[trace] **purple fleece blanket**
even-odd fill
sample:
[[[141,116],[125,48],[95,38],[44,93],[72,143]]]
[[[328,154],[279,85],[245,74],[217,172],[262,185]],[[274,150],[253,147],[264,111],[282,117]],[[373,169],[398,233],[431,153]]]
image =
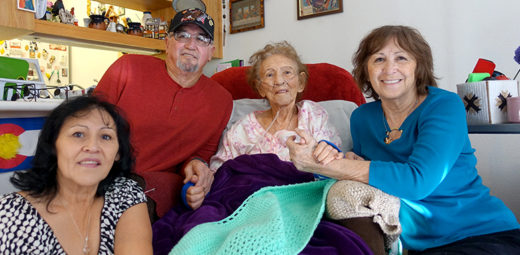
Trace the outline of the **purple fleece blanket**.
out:
[[[315,177],[311,174],[299,171],[289,162],[282,161],[274,154],[257,154],[255,155],[243,155],[224,163],[221,168],[217,171],[211,191],[207,196],[201,207],[194,211],[182,205],[175,207],[159,220],[153,224],[153,240],[154,254],[168,254],[175,244],[191,229],[198,224],[222,220],[235,211],[247,197],[263,187],[285,185],[313,181]],[[319,224],[307,246],[300,254],[373,254],[359,236],[342,226],[328,221],[324,217]]]

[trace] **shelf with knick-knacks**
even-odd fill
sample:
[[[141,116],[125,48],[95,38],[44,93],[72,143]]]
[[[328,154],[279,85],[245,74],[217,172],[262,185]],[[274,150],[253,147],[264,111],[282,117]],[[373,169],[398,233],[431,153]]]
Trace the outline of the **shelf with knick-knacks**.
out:
[[[2,8],[0,8],[0,40],[4,40],[18,38],[70,45],[75,46],[80,46],[88,48],[109,49],[133,53],[150,54],[155,54],[164,52],[165,48],[165,44],[163,40],[154,39],[81,27],[42,20],[38,20],[34,18],[34,13],[18,9],[16,5],[16,0],[8,0],[2,2]],[[111,4],[139,11],[151,11],[153,16],[170,18],[174,16],[175,12],[172,7],[172,1],[164,0],[98,0],[99,3]],[[217,24],[222,23],[222,7],[220,1],[216,1],[204,0],[208,14],[214,18]],[[216,48],[214,54],[215,58],[223,58],[222,43],[222,30],[221,26],[216,26],[215,31],[215,39],[214,44]]]

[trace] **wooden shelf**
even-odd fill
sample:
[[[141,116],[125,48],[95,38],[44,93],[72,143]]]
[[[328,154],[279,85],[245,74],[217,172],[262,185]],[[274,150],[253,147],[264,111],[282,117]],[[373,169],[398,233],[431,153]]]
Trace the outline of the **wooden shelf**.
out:
[[[86,47],[91,48],[112,49],[117,49],[134,53],[142,53],[155,54],[165,50],[165,43],[163,40],[153,39],[130,35],[83,27],[79,27],[71,25],[41,20],[34,20],[35,24],[34,31],[30,34],[23,37],[27,39],[35,39],[43,41]]]
[[[127,0],[123,1],[119,0],[96,0],[97,2],[119,6],[136,10],[141,11],[149,11],[161,9],[166,8],[172,8],[172,1],[164,0]]]
[[[105,31],[34,19],[34,13],[18,10],[16,6],[16,0],[4,0],[0,9],[0,40],[5,40],[17,38],[21,38],[31,40],[39,40],[52,43],[84,47],[89,48],[122,51],[130,53],[147,54],[158,54],[158,56],[164,56],[165,44],[164,40],[152,39],[118,33],[109,32]],[[173,17],[175,13],[171,5],[172,0],[96,0],[98,2],[115,5],[140,11],[151,11],[153,16],[163,18],[167,20]],[[216,48],[213,57],[216,58],[223,58],[223,33],[221,24],[222,20],[222,5],[220,1],[208,0],[202,0],[205,2],[207,11],[216,21],[215,32],[215,39],[214,44]]]
[[[492,124],[472,125],[468,125],[468,133],[473,134],[520,134],[520,124],[516,123],[507,123],[505,124]]]

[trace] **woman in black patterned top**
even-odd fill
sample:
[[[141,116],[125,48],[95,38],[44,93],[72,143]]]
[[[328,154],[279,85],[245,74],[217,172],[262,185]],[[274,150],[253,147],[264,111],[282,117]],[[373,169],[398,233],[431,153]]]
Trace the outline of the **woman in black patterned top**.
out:
[[[16,172],[10,181],[22,191],[4,195],[0,199],[0,254],[152,254],[152,233],[146,205],[146,197],[136,182],[128,178],[134,163],[133,151],[129,139],[129,125],[113,106],[94,97],[80,97],[62,104],[52,111],[40,133],[32,168],[23,172]]]

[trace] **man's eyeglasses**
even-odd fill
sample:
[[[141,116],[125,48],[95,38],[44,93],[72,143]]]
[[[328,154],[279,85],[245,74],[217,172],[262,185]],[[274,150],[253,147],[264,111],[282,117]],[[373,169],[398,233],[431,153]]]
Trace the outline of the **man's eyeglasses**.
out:
[[[290,81],[294,78],[296,77],[297,72],[291,67],[283,67],[279,69],[281,70],[276,71],[272,70],[269,70],[262,75],[261,74],[260,81],[263,83],[273,86],[277,81],[277,76],[281,76],[282,80],[286,83]]]
[[[191,34],[187,32],[181,31],[179,32],[174,32],[174,37],[176,41],[183,43],[188,43],[190,42],[192,37],[195,39],[195,43],[199,46],[205,46],[203,47],[210,45],[211,41],[212,41],[211,38],[205,35],[199,34]]]

